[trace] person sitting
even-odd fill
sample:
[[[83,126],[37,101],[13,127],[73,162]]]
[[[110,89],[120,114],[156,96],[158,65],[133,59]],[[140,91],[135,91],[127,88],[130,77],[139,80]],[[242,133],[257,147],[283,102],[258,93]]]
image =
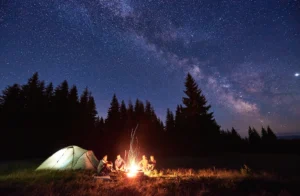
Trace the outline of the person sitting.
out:
[[[116,171],[124,171],[125,169],[125,161],[121,158],[120,153],[118,156],[117,154],[117,159],[115,161],[115,167]]]
[[[150,156],[150,160],[148,164],[148,169],[149,171],[153,171],[156,165],[156,159],[155,161],[154,156]]]
[[[108,175],[112,170],[112,168],[113,164],[109,161],[107,161],[107,155],[105,155],[99,163],[97,169],[97,174],[103,176]]]
[[[148,161],[145,155],[144,156],[143,154],[142,159],[138,164],[139,168],[141,164],[142,168],[143,172],[147,171],[148,167]]]

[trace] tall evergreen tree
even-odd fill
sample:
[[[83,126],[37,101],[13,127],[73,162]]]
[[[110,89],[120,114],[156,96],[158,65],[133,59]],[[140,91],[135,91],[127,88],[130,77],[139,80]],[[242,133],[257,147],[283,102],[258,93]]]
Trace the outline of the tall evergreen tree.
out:
[[[240,138],[240,136],[234,128],[235,127],[232,127],[231,132],[232,136],[235,138]]]
[[[53,83],[52,82],[48,84],[45,91],[45,95],[49,102],[53,100],[52,99],[54,95],[54,90]]]
[[[206,150],[213,150],[213,148],[217,149],[218,139],[220,132],[220,126],[216,122],[213,116],[213,112],[209,112],[211,106],[207,104],[207,101],[205,97],[202,93],[201,89],[199,89],[195,81],[189,73],[186,78],[185,84],[185,88],[186,88],[184,92],[187,97],[183,97],[183,102],[184,106],[183,108],[184,126],[187,130],[184,139],[184,143],[191,148],[191,153],[196,153],[203,149],[204,151],[204,145]],[[215,145],[212,145],[213,141],[216,141]]]
[[[89,93],[87,105],[87,113],[89,121],[89,127],[94,128],[95,126],[96,117],[98,113],[97,114],[96,106],[94,98],[91,93],[90,91]]]
[[[69,145],[69,140],[65,140],[70,134],[69,123],[70,115],[69,117],[68,106],[69,86],[67,81],[65,79],[60,85],[55,88],[54,103],[56,113],[55,116],[55,121],[57,126],[54,133],[61,136],[54,141],[57,142],[58,147],[61,148],[67,145]]]
[[[88,100],[89,93],[88,88],[85,88],[81,96],[80,97],[80,103],[82,111],[80,112],[85,112],[83,111],[87,108]]]
[[[125,124],[127,120],[127,110],[126,105],[124,101],[124,100],[121,101],[120,112],[120,117],[121,123],[123,128],[125,128]]]
[[[250,128],[249,126],[249,132],[248,130],[249,136],[249,140],[250,144],[257,145],[260,143],[261,139],[261,138],[256,129],[254,128]]]
[[[74,85],[73,85],[70,90],[68,97],[68,100],[70,107],[71,110],[77,108],[79,103],[78,91],[76,86]]]
[[[268,136],[267,132],[264,127],[262,127],[261,132],[261,136],[262,142],[267,142],[268,140]]]
[[[173,134],[175,126],[175,122],[173,113],[171,112],[169,108],[167,110],[166,120],[166,124],[165,122],[166,126],[166,131],[169,133],[171,134],[169,135]]]
[[[105,145],[107,149],[109,147],[113,149],[108,149],[106,150],[111,151],[111,153],[118,153],[119,147],[121,129],[120,124],[120,105],[118,100],[116,96],[116,94],[114,94],[110,104],[110,106],[107,113],[107,117],[105,120],[105,134],[106,136]]]
[[[4,150],[1,152],[3,157],[10,158],[14,155],[19,156],[25,152],[26,148],[19,149],[18,146],[24,145],[24,138],[26,137],[26,133],[22,127],[22,120],[23,116],[18,112],[21,111],[22,113],[24,105],[20,101],[25,98],[22,95],[22,91],[20,85],[16,84],[11,85],[13,86],[9,86],[4,89],[0,98],[1,109],[0,120],[1,129],[0,130],[1,137],[0,138],[0,145],[1,149],[5,149],[9,148],[11,150]]]
[[[136,122],[139,123],[142,119],[143,121],[144,113],[144,104],[138,99],[137,98],[134,106],[134,114]]]
[[[175,116],[175,127],[176,131],[179,130],[177,131],[181,130],[181,126],[183,123],[182,124],[183,119],[182,108],[181,106],[177,105]]]
[[[127,113],[127,121],[126,126],[125,126],[128,133],[128,137],[130,135],[131,131],[135,126],[134,117],[134,108],[132,103],[130,99],[128,102]]]
[[[114,94],[108,110],[107,117],[105,121],[105,124],[109,126],[111,126],[115,125],[120,122],[120,106],[118,100],[116,96],[116,94]]]
[[[276,141],[277,139],[277,137],[269,126],[267,128],[267,133],[268,137],[270,140],[271,141]]]

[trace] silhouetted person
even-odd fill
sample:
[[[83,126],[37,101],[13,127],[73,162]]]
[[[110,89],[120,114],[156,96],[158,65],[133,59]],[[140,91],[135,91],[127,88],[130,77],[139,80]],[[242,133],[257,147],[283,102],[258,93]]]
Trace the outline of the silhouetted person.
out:
[[[102,160],[101,159],[98,165],[97,170],[98,175],[102,176],[107,175],[112,171],[112,168],[113,164],[109,161],[107,161],[107,155],[105,155]]]

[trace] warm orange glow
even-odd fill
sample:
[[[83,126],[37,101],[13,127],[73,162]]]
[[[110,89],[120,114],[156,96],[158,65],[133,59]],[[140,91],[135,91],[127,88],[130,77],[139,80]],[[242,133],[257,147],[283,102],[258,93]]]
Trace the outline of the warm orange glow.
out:
[[[136,176],[138,172],[138,167],[136,163],[135,165],[135,161],[132,161],[130,166],[128,170],[127,176],[131,178]]]

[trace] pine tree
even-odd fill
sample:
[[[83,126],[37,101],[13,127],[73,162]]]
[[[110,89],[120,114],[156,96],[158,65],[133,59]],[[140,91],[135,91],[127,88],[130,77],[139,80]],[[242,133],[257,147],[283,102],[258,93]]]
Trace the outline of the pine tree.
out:
[[[175,116],[175,127],[176,131],[180,132],[178,131],[181,130],[183,118],[182,115],[183,117],[182,112],[182,107],[178,105],[177,106]]]
[[[126,105],[124,101],[124,100],[121,101],[120,112],[120,117],[121,123],[123,127],[124,128],[125,128],[125,124],[127,120],[127,110]]]
[[[235,137],[240,138],[240,136],[234,128],[235,127],[232,127],[231,132],[232,136]]]
[[[130,135],[131,131],[135,126],[134,119],[134,108],[132,103],[130,99],[128,102],[127,113],[127,118],[126,127],[125,125],[127,132],[128,130],[128,135]]]
[[[35,146],[40,146],[42,143],[42,139],[43,134],[40,130],[44,128],[44,123],[46,116],[43,112],[46,108],[44,105],[45,101],[44,92],[45,88],[44,86],[44,82],[39,80],[39,76],[37,72],[33,74],[33,76],[29,78],[26,84],[22,86],[22,93],[24,97],[24,107],[23,124],[23,129],[27,130],[26,134],[23,138],[24,142],[29,139],[33,141],[25,147],[23,147],[27,150],[37,154],[38,155],[42,149],[36,149]]]
[[[98,141],[99,141],[99,133],[96,129],[96,125],[97,115],[96,105],[94,99],[91,92],[89,92],[87,106],[87,111],[86,115],[87,119],[85,127],[84,127],[86,131],[85,132],[81,132],[81,141],[86,148],[93,148],[95,143]]]
[[[98,132],[102,132],[104,127],[104,121],[103,117],[100,117],[100,119],[98,115],[96,122],[96,128]]]
[[[269,126],[267,128],[267,134],[270,141],[276,141],[277,139],[277,137]]]
[[[120,122],[120,106],[118,100],[116,96],[116,94],[114,94],[108,110],[107,117],[105,121],[105,125],[106,123],[107,125],[112,127]]]
[[[26,148],[19,149],[18,146],[22,146],[26,144],[24,144],[24,137],[26,137],[26,133],[22,127],[22,117],[19,112],[23,109],[24,105],[20,101],[24,98],[22,95],[22,91],[20,85],[16,84],[11,85],[13,86],[9,86],[4,89],[0,98],[1,110],[0,120],[1,124],[0,135],[1,133],[0,142],[0,147],[3,149],[9,148],[11,150],[2,150],[2,156],[6,158],[13,158],[10,156],[19,156],[24,152]]]
[[[153,109],[150,102],[147,100],[146,99],[145,109],[145,113],[146,117],[150,120],[152,120],[152,118],[153,110],[152,112]]]
[[[55,145],[60,148],[64,147],[62,146],[70,145],[69,142],[70,142],[68,138],[70,134],[70,120],[69,122],[70,116],[68,102],[69,91],[69,87],[68,83],[65,79],[62,83],[55,88],[54,96],[53,101],[53,106],[55,111],[54,122],[56,126],[54,130],[54,135],[58,134],[61,136],[55,140],[56,144]]]
[[[91,128],[94,128],[95,127],[95,123],[97,114],[96,106],[94,98],[91,93],[90,91],[89,93],[87,107],[87,113],[89,121],[89,125],[87,125]]]
[[[137,98],[135,103],[134,110],[134,114],[136,122],[138,123],[143,120],[144,114],[144,104],[138,99]]]
[[[84,110],[87,108],[88,99],[89,93],[88,88],[85,88],[81,96],[80,97],[80,103],[82,110]],[[84,111],[80,111],[82,112]]]
[[[262,127],[261,132],[261,136],[262,142],[265,142],[263,143],[268,142],[268,134],[264,127]]]
[[[109,147],[112,149],[107,149],[107,151],[111,151],[113,153],[118,153],[121,134],[120,133],[122,132],[120,124],[120,105],[118,100],[116,96],[116,94],[114,94],[111,101],[110,106],[107,113],[107,117],[105,120],[105,130],[104,128],[105,134],[106,140],[104,145],[108,148]]]
[[[171,134],[169,135],[173,134],[175,126],[175,122],[173,113],[171,112],[169,108],[167,109],[166,122],[166,131],[169,133]]]
[[[66,102],[68,98],[69,92],[69,86],[67,81],[65,79],[55,90],[55,96],[57,96],[57,101],[61,101]]]
[[[195,81],[189,73],[186,78],[185,84],[185,88],[186,88],[184,92],[187,97],[183,97],[183,105],[184,103],[183,112],[183,124],[186,129],[185,136],[183,140],[186,145],[191,147],[191,153],[196,153],[199,149],[204,150],[204,146],[206,146],[206,150],[218,150],[217,146],[220,133],[220,126],[216,122],[213,116],[213,112],[209,112],[211,106],[207,104],[207,101],[205,97],[202,93],[201,89],[199,89]],[[214,140],[215,144],[216,145],[212,145]]]
[[[52,82],[48,84],[45,91],[45,94],[48,100],[48,101],[52,101],[52,99],[54,95],[53,89],[54,91],[53,83]]]
[[[47,110],[50,113],[54,111],[53,107],[52,107],[54,103],[53,104],[54,100],[54,90],[53,83],[49,83],[46,87],[45,92],[45,99]],[[51,118],[51,121],[53,121],[52,118],[54,116],[49,117]]]
[[[77,107],[79,103],[78,92],[77,87],[74,85],[73,85],[70,90],[68,97],[68,101],[71,108],[72,109],[73,107]]]
[[[256,145],[260,143],[261,139],[260,135],[258,133],[255,128],[252,128],[252,130],[249,126],[249,140],[250,144]]]

